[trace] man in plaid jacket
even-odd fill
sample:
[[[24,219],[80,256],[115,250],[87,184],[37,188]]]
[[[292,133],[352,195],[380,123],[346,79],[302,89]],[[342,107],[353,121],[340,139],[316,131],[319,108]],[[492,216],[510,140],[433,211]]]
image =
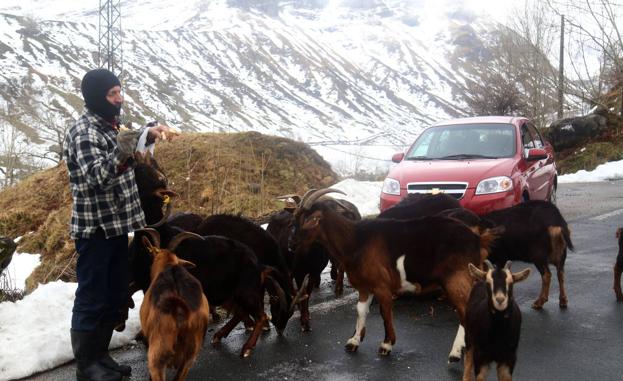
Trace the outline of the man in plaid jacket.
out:
[[[145,220],[134,175],[134,154],[139,136],[143,133],[147,133],[147,142],[151,143],[171,131],[167,126],[159,125],[139,130],[119,130],[118,118],[123,100],[119,79],[109,70],[98,69],[87,72],[80,85],[85,103],[85,111],[67,133],[64,144],[64,157],[67,163],[73,204],[69,235],[74,239],[78,257],[76,270],[78,282],[71,323],[71,342],[77,365],[76,375],[78,380],[101,381],[115,381],[131,374],[130,366],[117,364],[107,352],[114,327],[120,322],[128,295],[128,233],[144,226]]]

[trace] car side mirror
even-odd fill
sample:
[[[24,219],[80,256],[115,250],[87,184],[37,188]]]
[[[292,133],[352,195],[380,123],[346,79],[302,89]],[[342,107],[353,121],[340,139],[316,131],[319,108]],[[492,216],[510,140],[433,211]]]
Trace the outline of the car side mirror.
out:
[[[398,152],[400,153],[395,153],[392,157],[392,162],[396,163],[400,163],[403,159],[405,155],[403,152]]]
[[[548,157],[547,153],[544,149],[534,148],[528,150],[527,160],[530,161],[535,161],[545,159]]]

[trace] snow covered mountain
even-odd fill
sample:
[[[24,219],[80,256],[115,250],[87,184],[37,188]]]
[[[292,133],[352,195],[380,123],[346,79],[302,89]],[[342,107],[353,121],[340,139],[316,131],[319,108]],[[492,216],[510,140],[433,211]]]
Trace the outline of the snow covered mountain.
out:
[[[465,114],[464,106],[455,97],[470,76],[455,57],[455,49],[472,43],[477,45],[496,24],[464,10],[462,2],[447,0],[428,8],[429,1],[332,0],[262,1],[240,0],[165,0],[155,1],[123,0],[121,4],[122,16],[124,77],[127,119],[142,122],[156,118],[184,130],[203,131],[254,131],[310,142],[372,142],[403,148],[425,126],[436,121]],[[5,107],[5,118],[37,143],[48,144],[54,137],[49,127],[77,115],[82,109],[79,86],[82,75],[97,64],[98,1],[41,0],[37,1],[3,0],[0,5],[0,108]]]

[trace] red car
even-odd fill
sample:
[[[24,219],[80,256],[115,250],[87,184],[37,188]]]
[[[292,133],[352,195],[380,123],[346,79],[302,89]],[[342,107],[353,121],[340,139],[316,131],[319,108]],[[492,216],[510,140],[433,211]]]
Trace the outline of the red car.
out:
[[[546,142],[530,120],[520,117],[487,116],[451,120],[433,126],[423,131],[406,153],[393,154],[392,161],[399,164],[390,170],[384,182],[380,199],[381,212],[394,205],[409,193],[436,193],[443,192],[459,199],[462,206],[480,215],[499,209],[509,207],[526,200],[556,200],[557,174],[552,145]]]

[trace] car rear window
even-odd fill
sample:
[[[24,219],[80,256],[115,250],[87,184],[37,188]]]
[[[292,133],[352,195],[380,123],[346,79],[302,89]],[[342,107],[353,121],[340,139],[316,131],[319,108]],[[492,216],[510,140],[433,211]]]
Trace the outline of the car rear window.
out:
[[[515,155],[516,148],[515,127],[511,124],[494,124],[469,124],[431,127],[421,134],[407,153],[405,160],[466,159],[480,159],[511,157]]]

